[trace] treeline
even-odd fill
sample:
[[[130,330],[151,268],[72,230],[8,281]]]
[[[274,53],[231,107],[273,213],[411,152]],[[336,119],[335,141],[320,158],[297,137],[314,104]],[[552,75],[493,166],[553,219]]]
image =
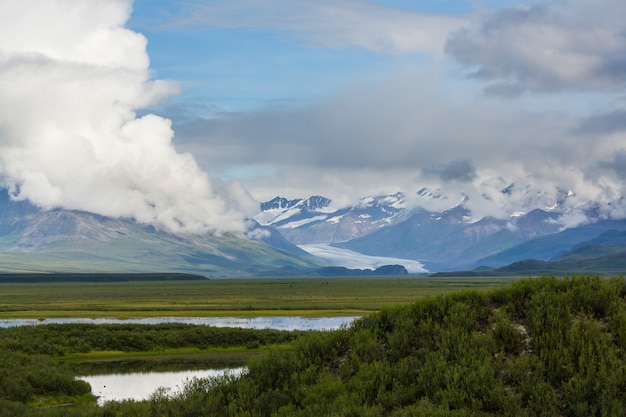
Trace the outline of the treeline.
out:
[[[182,273],[0,273],[0,283],[58,283],[62,282],[66,283],[79,282],[118,282],[141,281],[178,281],[201,280],[208,280],[203,276],[194,274]]]
[[[202,349],[236,347],[256,347],[290,342],[304,333],[300,331],[291,332],[267,329],[261,330],[234,328],[225,328],[175,323],[164,323],[151,325],[129,324],[54,324],[14,327],[0,329],[0,351],[8,351],[59,356],[72,353],[84,353],[94,351],[118,351],[129,352],[152,351],[173,348],[196,347]]]
[[[67,409],[36,410],[15,402],[10,404],[13,414],[4,414],[0,404],[0,415],[53,416],[271,416],[279,417],[364,416],[416,417],[421,416],[620,416],[626,415],[626,282],[623,277],[604,279],[596,277],[544,277],[516,282],[511,287],[485,292],[467,292],[418,301],[411,305],[385,310],[360,320],[349,328],[331,332],[313,332],[295,340],[287,347],[277,347],[249,363],[247,374],[239,378],[226,378],[220,381],[196,380],[191,382],[178,397],[172,398],[158,391],[149,401],[109,403],[101,407],[85,405]]]

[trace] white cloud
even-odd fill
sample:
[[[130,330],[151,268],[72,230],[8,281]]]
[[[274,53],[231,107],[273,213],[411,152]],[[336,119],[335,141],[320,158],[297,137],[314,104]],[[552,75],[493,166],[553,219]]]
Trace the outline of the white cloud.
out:
[[[447,42],[446,51],[460,62],[472,69],[477,77],[493,81],[487,88],[487,92],[503,95],[517,95],[526,91],[552,92],[566,90],[611,90],[626,87],[626,9],[622,0],[602,0],[591,2],[584,0],[565,0],[491,11],[482,13],[467,27],[453,33]]]
[[[360,47],[377,52],[392,53],[432,52],[442,53],[446,38],[449,32],[460,27],[464,20],[457,17],[422,13],[380,5],[373,2],[356,0],[322,0],[314,1],[292,0],[234,0],[229,2],[215,1],[195,1],[186,3],[184,15],[172,24],[183,25],[195,25],[204,29],[211,28],[239,28],[260,29],[274,31],[314,47],[318,46],[335,48]]]
[[[105,215],[130,217],[173,230],[197,232],[244,230],[244,221],[254,203],[240,186],[210,179],[199,167],[191,154],[179,153],[172,144],[173,132],[169,120],[153,115],[136,118],[135,111],[176,93],[177,85],[150,79],[145,37],[123,27],[131,11],[131,2],[124,0],[96,0],[84,2],[70,0],[24,1],[1,0],[0,5],[0,175],[15,199],[27,199],[44,208],[60,207],[85,210]]]

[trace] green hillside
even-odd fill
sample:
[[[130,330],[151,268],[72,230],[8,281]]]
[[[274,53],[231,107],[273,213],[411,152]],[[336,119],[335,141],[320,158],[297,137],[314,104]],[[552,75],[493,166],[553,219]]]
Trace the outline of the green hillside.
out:
[[[582,243],[574,247],[568,252],[557,259],[580,259],[597,258],[603,256],[619,253],[626,253],[626,232],[623,231],[611,230],[600,235],[595,238]]]
[[[198,235],[176,235],[126,219],[114,219],[83,212],[58,210],[47,212],[35,212],[19,217],[8,225],[0,223],[0,272],[15,273],[68,273],[169,273],[174,272],[200,274],[208,277],[221,276],[248,276],[279,267],[316,268],[322,265],[294,246],[290,248],[273,247],[263,241],[249,239],[241,235],[226,233],[218,236],[210,234]]]
[[[610,274],[618,274],[626,271],[626,252],[619,252],[608,255],[601,256],[594,258],[576,258],[578,257],[566,258],[555,261],[539,261],[531,260],[521,261],[499,269],[492,271],[497,274],[508,275],[527,275],[556,274],[564,274],[576,272],[585,273]]]
[[[432,277],[489,277],[512,276],[539,276],[545,274],[561,275],[575,273],[584,273],[610,275],[623,274],[626,270],[626,251],[620,249],[616,246],[609,246],[602,248],[595,245],[593,250],[587,246],[581,246],[581,252],[571,252],[572,256],[566,256],[558,260],[546,261],[531,259],[515,262],[506,266],[498,268],[479,268],[469,271],[460,271],[442,272],[431,274]],[[601,253],[602,256],[592,257]]]

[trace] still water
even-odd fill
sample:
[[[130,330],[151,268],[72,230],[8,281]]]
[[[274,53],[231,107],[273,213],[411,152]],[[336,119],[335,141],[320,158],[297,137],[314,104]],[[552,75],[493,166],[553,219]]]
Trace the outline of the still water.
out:
[[[0,319],[0,327],[8,327],[49,324],[79,323],[98,324],[148,324],[171,323],[181,323],[213,326],[214,327],[227,327],[257,329],[296,330],[335,330],[354,321],[357,317],[353,316],[347,317],[311,317],[289,316],[269,316],[265,317],[155,317],[120,319],[110,318],[52,318],[40,320],[36,319]]]
[[[92,386],[92,393],[98,397],[98,404],[102,405],[108,401],[134,400],[139,401],[148,399],[159,389],[165,389],[168,396],[174,396],[181,392],[187,382],[195,378],[214,378],[226,375],[239,376],[247,369],[243,368],[180,371],[172,372],[158,372],[81,376],[77,378],[87,382]]]
[[[271,317],[164,317],[119,319],[111,318],[54,318],[42,320],[34,319],[0,319],[0,327],[29,326],[37,325],[75,323],[106,324],[141,324],[182,323],[220,327],[248,328],[254,329],[301,330],[335,330],[351,324],[358,316],[342,317],[313,317],[287,316]],[[77,377],[88,382],[92,388],[92,394],[98,396],[98,403],[102,404],[108,401],[118,401],[129,399],[138,401],[149,399],[157,389],[165,388],[168,395],[176,395],[185,385],[189,381],[195,378],[214,378],[225,374],[234,375],[239,375],[244,372],[246,368],[233,368],[229,369],[191,370],[171,372],[147,372],[85,376]]]

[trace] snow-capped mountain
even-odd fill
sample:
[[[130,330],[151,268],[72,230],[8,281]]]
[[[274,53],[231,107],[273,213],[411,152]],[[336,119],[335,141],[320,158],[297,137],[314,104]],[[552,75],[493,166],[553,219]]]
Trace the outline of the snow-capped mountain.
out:
[[[314,212],[322,210],[330,205],[331,200],[320,196],[313,196],[306,199],[300,199],[288,200],[278,196],[268,202],[261,204],[261,211],[280,210],[287,210],[295,208],[301,210]]]
[[[278,228],[291,228],[298,227],[323,218],[333,211],[329,207],[332,201],[322,196],[312,196],[305,199],[297,199],[289,200],[281,197],[277,197],[260,205],[261,211],[254,219],[260,224],[266,226],[272,226]]]
[[[316,196],[305,199],[289,200],[279,197],[260,205],[261,211],[254,219],[263,225],[276,227],[290,242],[297,244],[307,244],[341,242],[353,239],[379,229],[396,223],[402,220],[407,213],[404,193],[398,193],[391,195],[361,198],[355,205],[338,209],[331,209],[331,201],[325,197]]]
[[[626,221],[612,218],[609,213],[610,207],[596,203],[578,201],[574,193],[560,188],[553,190],[538,190],[530,186],[522,186],[512,183],[507,184],[502,180],[485,185],[485,194],[473,197],[463,194],[447,194],[439,189],[421,188],[412,196],[410,206],[404,193],[362,198],[354,205],[330,211],[331,202],[325,198],[323,203],[310,210],[305,200],[289,200],[277,198],[260,206],[264,209],[256,218],[260,223],[273,226],[289,241],[302,247],[329,250],[329,246],[350,251],[349,255],[360,254],[368,256],[415,260],[428,271],[456,270],[484,266],[496,267],[521,260],[526,256],[542,260],[547,260],[605,231],[626,229]],[[499,216],[479,217],[470,209],[490,202],[497,203],[502,209]]]

